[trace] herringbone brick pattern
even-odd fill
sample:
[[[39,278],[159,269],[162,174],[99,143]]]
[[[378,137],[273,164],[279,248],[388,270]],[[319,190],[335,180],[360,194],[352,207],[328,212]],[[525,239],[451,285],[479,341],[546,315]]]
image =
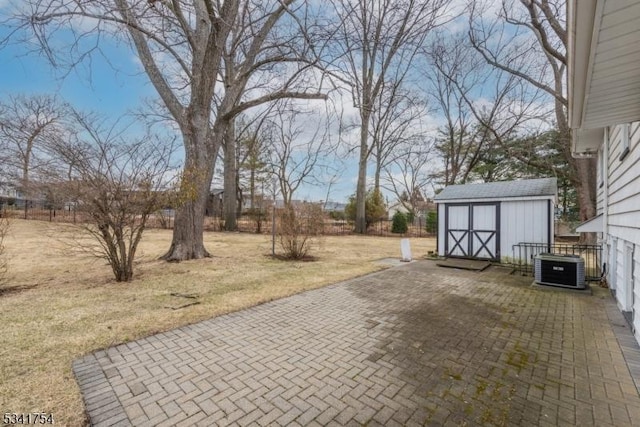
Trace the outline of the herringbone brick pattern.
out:
[[[530,278],[511,277],[497,267],[478,273],[439,268],[427,261],[421,261],[237,312],[94,353],[76,361],[73,366],[93,425],[175,426],[210,425],[386,425],[590,425],[607,426],[640,425],[640,398],[613,329],[625,326],[610,320],[606,310],[613,303],[604,289],[591,296],[530,289]]]

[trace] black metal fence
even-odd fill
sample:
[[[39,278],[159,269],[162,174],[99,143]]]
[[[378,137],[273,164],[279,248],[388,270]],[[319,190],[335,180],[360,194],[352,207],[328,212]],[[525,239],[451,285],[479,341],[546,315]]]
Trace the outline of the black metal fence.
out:
[[[24,219],[66,223],[81,223],[86,222],[90,219],[86,213],[74,206],[70,206],[60,209],[54,209],[40,202],[30,201],[26,204],[6,206],[2,206],[2,212],[12,217]],[[427,229],[426,219],[420,217],[408,225],[407,232],[403,234],[392,233],[392,220],[382,220],[371,224],[367,231],[367,235],[398,237],[436,237],[437,230]],[[242,232],[259,233],[271,233],[271,215],[267,214],[258,220],[252,215],[243,215],[237,220],[238,230]],[[324,220],[322,235],[347,235],[352,233],[355,227],[352,221],[332,219],[328,217]],[[159,212],[149,217],[148,228],[155,228],[172,229],[174,224],[174,212],[170,208]],[[209,231],[224,231],[224,219],[214,216],[205,217],[205,229]]]
[[[431,237],[435,238],[437,231],[433,232],[427,230],[424,220],[422,222],[418,221],[407,226],[407,232],[402,234],[392,233],[392,220],[382,220],[371,224],[367,230],[367,235],[380,236],[403,237]],[[244,215],[237,219],[238,230],[242,232],[261,233],[271,233],[271,217],[258,221],[254,218]],[[353,233],[355,226],[352,221],[342,220],[335,220],[328,218],[324,221],[322,235],[347,235]],[[207,217],[205,220],[205,229],[212,231],[224,231],[224,219],[217,217]]]
[[[550,253],[568,255],[577,255],[583,258],[585,265],[585,273],[587,281],[599,281],[601,276],[602,257],[603,249],[601,245],[597,245],[562,243],[557,243],[552,245],[540,243],[520,243],[513,246],[513,255],[511,259],[513,265],[521,275],[534,275],[534,257],[542,253]]]

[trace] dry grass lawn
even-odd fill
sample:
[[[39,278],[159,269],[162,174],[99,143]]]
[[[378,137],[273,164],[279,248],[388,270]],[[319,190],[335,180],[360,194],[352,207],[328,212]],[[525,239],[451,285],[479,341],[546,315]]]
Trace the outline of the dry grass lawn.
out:
[[[169,246],[171,232],[167,230],[149,230],[141,243],[134,282],[120,284],[113,281],[109,267],[102,261],[71,249],[63,242],[70,226],[34,221],[13,220],[6,245],[9,262],[9,283],[0,294],[0,412],[18,412],[41,411],[52,413],[58,425],[82,425],[85,421],[82,400],[71,369],[72,360],[89,352],[271,300],[385,268],[374,261],[386,257],[399,257],[399,239],[355,236],[326,237],[322,245],[311,253],[318,258],[313,262],[286,262],[269,258],[270,245],[269,236],[232,233],[206,233],[206,246],[215,257],[209,259],[170,264],[156,260]],[[414,257],[421,257],[434,248],[434,239],[411,239]],[[199,304],[176,310],[171,308],[194,300],[170,296],[171,293],[198,295]]]

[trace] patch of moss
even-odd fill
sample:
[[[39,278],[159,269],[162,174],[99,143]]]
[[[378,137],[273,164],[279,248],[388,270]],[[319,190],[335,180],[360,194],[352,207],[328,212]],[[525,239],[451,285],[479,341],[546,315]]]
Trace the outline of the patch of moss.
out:
[[[473,414],[474,410],[473,406],[471,404],[467,404],[464,409],[464,412],[466,416],[470,416]]]
[[[507,355],[507,364],[516,368],[518,373],[519,373],[525,368],[529,365],[529,355],[520,348],[519,343],[516,343],[514,350],[509,352]]]
[[[458,381],[462,380],[462,378],[461,374],[452,370],[451,368],[447,367],[444,372],[444,376],[445,378],[447,377]]]
[[[476,396],[478,396],[478,397],[485,393],[488,387],[488,383],[484,381],[479,381],[477,385],[476,386]]]

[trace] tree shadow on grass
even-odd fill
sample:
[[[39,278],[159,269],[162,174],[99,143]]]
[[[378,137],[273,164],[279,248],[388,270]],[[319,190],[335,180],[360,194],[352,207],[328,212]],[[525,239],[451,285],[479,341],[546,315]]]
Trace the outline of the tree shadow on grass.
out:
[[[265,256],[270,258],[275,259],[282,261],[287,261],[292,262],[290,261],[305,262],[314,262],[319,261],[319,258],[314,256],[306,255],[304,257],[300,258],[290,258],[280,254],[273,255],[271,254],[265,254]]]
[[[12,295],[17,294],[24,291],[32,289],[38,286],[37,284],[35,285],[27,285],[1,286],[0,284],[0,297]]]

